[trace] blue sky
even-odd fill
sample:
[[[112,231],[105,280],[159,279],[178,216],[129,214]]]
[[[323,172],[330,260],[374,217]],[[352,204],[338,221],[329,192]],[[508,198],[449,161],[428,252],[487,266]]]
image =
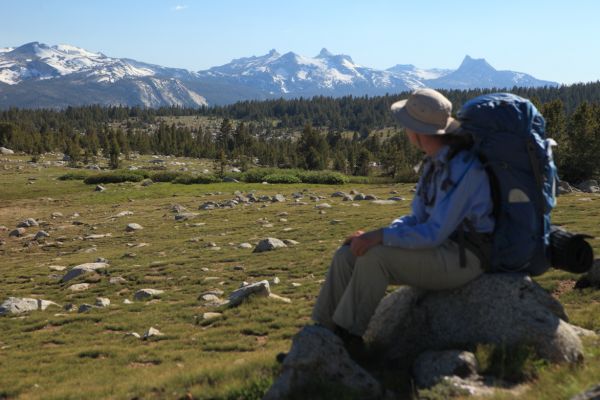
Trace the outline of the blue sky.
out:
[[[465,55],[485,59],[497,69],[525,72],[538,78],[567,84],[600,80],[600,1],[590,0],[555,1],[551,0],[457,0],[451,1],[419,0],[306,0],[300,1],[236,0],[0,0],[0,47],[14,47],[33,41],[49,44],[70,44],[113,57],[126,57],[166,66],[198,70],[224,64],[235,58],[265,54],[274,47],[281,53],[292,51],[302,55],[315,56],[324,46],[332,52],[350,55],[357,64],[384,70],[396,64],[412,64],[424,68],[457,68]]]

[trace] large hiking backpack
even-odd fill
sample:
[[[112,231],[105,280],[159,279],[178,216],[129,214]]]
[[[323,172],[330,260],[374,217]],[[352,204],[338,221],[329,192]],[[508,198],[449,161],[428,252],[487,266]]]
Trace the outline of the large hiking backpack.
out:
[[[510,93],[497,93],[479,96],[467,102],[460,110],[457,115],[463,131],[472,135],[474,143],[473,148],[484,164],[490,178],[494,203],[495,229],[493,234],[490,272],[524,272],[534,275],[543,274],[550,266],[550,212],[556,204],[555,196],[557,177],[557,170],[553,161],[551,145],[553,141],[545,138],[545,120],[530,101]]]

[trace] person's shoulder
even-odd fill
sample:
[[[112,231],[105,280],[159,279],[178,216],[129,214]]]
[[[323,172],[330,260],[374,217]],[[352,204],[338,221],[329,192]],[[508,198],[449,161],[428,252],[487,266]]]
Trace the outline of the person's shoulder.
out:
[[[463,149],[458,152],[451,160],[451,168],[457,170],[457,174],[461,171],[465,172],[470,175],[475,175],[486,174],[484,166],[477,154],[469,149]]]

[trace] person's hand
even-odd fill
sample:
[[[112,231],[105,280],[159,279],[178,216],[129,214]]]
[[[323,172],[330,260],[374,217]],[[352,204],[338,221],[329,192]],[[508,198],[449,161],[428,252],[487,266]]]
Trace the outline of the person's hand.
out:
[[[350,245],[354,238],[355,238],[365,233],[361,230],[357,230],[346,238],[343,243],[343,245]]]
[[[376,230],[368,232],[361,235],[353,238],[350,244],[350,249],[353,255],[357,257],[366,254],[369,249],[373,247],[382,243],[383,239],[383,233],[381,229]]]

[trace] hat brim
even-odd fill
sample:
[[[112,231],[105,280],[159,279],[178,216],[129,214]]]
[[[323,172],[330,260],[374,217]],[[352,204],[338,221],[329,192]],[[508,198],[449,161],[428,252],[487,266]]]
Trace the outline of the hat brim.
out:
[[[452,133],[458,131],[460,128],[460,122],[449,116],[447,125],[443,129],[420,121],[410,116],[405,107],[407,100],[402,100],[392,104],[391,109],[393,115],[398,122],[404,127],[412,130],[417,133],[429,135],[440,135]]]

